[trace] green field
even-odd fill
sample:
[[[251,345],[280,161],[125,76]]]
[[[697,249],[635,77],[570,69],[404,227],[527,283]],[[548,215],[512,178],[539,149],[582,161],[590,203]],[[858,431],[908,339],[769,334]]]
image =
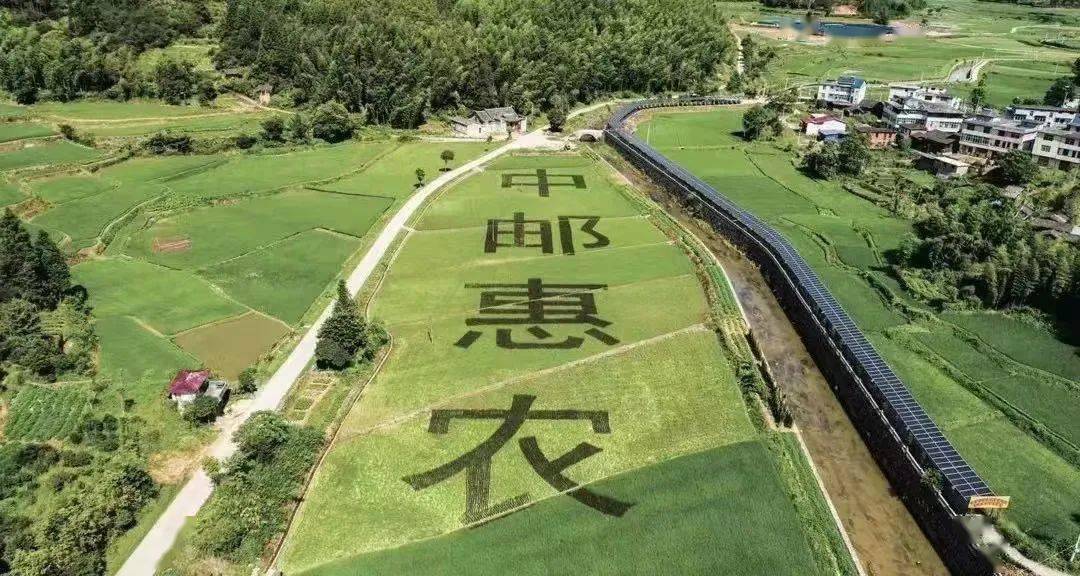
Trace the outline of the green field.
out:
[[[56,164],[78,164],[97,159],[103,155],[100,151],[64,140],[49,142],[34,142],[28,143],[22,147],[0,153],[0,172],[21,168],[41,166]]]
[[[744,574],[817,574],[807,534],[775,463],[747,414],[730,359],[715,333],[705,326],[710,310],[692,263],[615,186],[606,172],[580,156],[552,156],[503,159],[440,195],[420,216],[375,298],[372,315],[386,322],[395,340],[389,360],[344,421],[335,445],[318,471],[285,547],[283,570],[302,574],[411,573],[421,564],[438,573],[504,574],[512,566],[526,573],[564,573],[572,567],[590,573],[656,572],[677,565],[688,574],[715,571]],[[533,437],[547,458],[554,458],[584,441],[602,451],[568,468],[565,475],[599,494],[633,504],[620,517],[585,506],[537,476],[514,441],[491,458],[489,471],[467,481],[461,475],[419,491],[402,480],[467,453],[495,431],[499,424],[453,420],[446,435],[428,432],[433,409],[475,410],[504,409],[529,398],[533,407],[581,420],[566,410],[603,412],[610,427],[592,428],[587,421],[525,421],[517,437],[521,443]],[[542,285],[565,284],[571,298],[594,302],[598,322],[591,325],[537,321],[499,333],[495,326],[466,324],[476,314],[483,283],[520,285],[532,277]],[[485,227],[490,218],[512,218],[515,211],[532,221],[555,223],[553,245],[515,246],[509,235],[489,246]],[[520,294],[482,306],[508,309],[560,304],[564,296]],[[467,508],[463,496],[469,482],[482,482],[488,503],[513,513],[492,521],[482,506]],[[571,235],[563,238],[558,216],[597,217],[593,228],[605,241],[585,231],[587,220],[567,219]],[[545,168],[552,187],[544,198],[535,184],[536,169]]]
[[[134,100],[123,102],[117,101],[84,99],[67,102],[45,102],[29,107],[31,114],[74,120],[114,120],[129,121],[134,119],[167,118],[205,114],[215,110],[190,106],[176,106],[150,100]]]
[[[288,327],[281,322],[256,313],[248,313],[241,316],[205,326],[177,335],[174,340],[177,345],[195,357],[202,359],[204,367],[211,369],[214,373],[231,381],[235,381],[243,370],[257,363],[260,357],[289,332]]]
[[[1048,87],[1059,77],[1070,75],[1068,62],[1033,62],[1029,60],[1004,60],[988,64],[982,71],[986,78],[987,101],[989,105],[1001,108],[1013,103],[1014,98],[1042,100]],[[968,97],[974,84],[964,84],[953,87],[957,96]]]
[[[54,131],[51,127],[40,123],[14,122],[8,122],[6,123],[0,123],[0,143],[4,143],[27,138],[36,138],[53,135]]]
[[[737,129],[741,109],[727,109],[718,111],[658,113],[637,130],[656,147],[744,207],[776,227],[806,259],[961,452],[998,492],[1012,496],[1012,505],[1004,516],[1049,546],[1056,547],[1080,534],[1080,488],[1076,468],[1051,448],[1025,433],[996,406],[1011,406],[1015,417],[1049,428],[1069,442],[1080,443],[1080,386],[1077,382],[1080,366],[1075,347],[1060,342],[1044,330],[996,314],[945,314],[932,324],[908,317],[865,279],[869,274],[899,298],[913,302],[883,266],[883,252],[896,247],[911,225],[872,203],[843,190],[838,183],[812,180],[798,171],[789,154],[767,144],[740,144],[730,133]],[[981,342],[977,348],[953,332],[961,328]]]
[[[0,181],[0,207],[1,207],[20,202],[26,197],[19,191],[18,185]]]
[[[13,439],[31,441],[43,441],[55,438],[61,439],[76,430],[89,410],[89,397],[85,390],[77,385],[65,385],[57,388],[38,386],[28,386],[20,390],[11,404],[11,416],[7,421],[4,431],[5,436]]]

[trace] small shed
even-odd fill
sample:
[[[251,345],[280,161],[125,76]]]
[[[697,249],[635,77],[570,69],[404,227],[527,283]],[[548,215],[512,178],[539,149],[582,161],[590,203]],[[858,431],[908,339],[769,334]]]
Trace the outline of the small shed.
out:
[[[927,171],[942,179],[946,179],[966,175],[971,168],[971,164],[949,155],[938,155],[919,151],[914,151],[916,157],[915,162],[916,167]]]
[[[268,83],[265,83],[255,88],[259,104],[265,106],[270,104],[272,92],[272,85]]]
[[[180,370],[170,383],[168,390],[168,397],[173,400],[179,405],[183,405],[192,402],[201,394],[206,391],[211,374],[210,370]]]
[[[846,133],[846,124],[838,118],[825,114],[812,114],[801,119],[801,126],[805,135],[817,138],[822,131],[826,131],[833,134],[842,134]]]

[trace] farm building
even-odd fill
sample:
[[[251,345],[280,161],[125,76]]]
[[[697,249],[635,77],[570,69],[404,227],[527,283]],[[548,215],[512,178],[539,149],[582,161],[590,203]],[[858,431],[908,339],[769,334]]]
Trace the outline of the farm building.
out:
[[[256,92],[259,104],[264,106],[270,104],[272,92],[272,86],[269,84],[262,84],[256,88]]]
[[[455,117],[450,120],[454,131],[459,134],[467,137],[480,138],[491,135],[514,134],[523,134],[527,129],[527,117],[518,114],[512,107],[501,107],[473,111],[468,118]]]
[[[824,133],[833,135],[846,133],[846,124],[842,121],[835,117],[824,114],[813,114],[803,118],[801,121],[802,132],[808,136],[817,137]]]
[[[965,161],[950,155],[938,155],[915,151],[914,154],[916,155],[915,164],[918,168],[929,172],[941,179],[946,179],[966,175],[971,168],[971,164]]]
[[[859,133],[864,134],[867,138],[869,147],[873,149],[882,149],[887,148],[895,144],[897,135],[896,131],[890,128],[864,125],[856,128]]]
[[[168,396],[181,409],[193,402],[200,396],[209,396],[219,401],[219,406],[223,406],[228,400],[230,392],[227,382],[220,380],[212,380],[210,370],[180,370],[169,384]]]

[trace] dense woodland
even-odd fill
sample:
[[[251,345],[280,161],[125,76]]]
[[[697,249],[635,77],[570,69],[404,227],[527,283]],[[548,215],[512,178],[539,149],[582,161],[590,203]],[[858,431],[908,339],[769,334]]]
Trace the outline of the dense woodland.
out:
[[[880,23],[886,23],[891,20],[909,16],[916,11],[924,9],[926,5],[926,0],[808,0],[760,0],[764,6],[804,10],[808,9],[819,10],[829,13],[836,7],[840,5],[855,5],[861,15],[871,18]]]

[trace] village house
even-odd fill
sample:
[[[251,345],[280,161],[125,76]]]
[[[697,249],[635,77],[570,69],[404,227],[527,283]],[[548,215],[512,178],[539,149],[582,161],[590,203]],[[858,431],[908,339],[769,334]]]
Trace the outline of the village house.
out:
[[[950,132],[960,132],[965,114],[959,107],[953,107],[951,104],[937,101],[928,101],[914,95],[901,101],[891,100],[884,104],[882,115],[883,120],[894,129],[911,131],[916,130]]]
[[[895,83],[889,85],[889,91],[888,102],[894,102],[901,103],[910,98],[914,98],[920,101],[943,105],[955,109],[960,109],[962,106],[962,99],[951,96],[945,88],[926,87],[916,84]]]
[[[210,370],[180,370],[170,383],[168,391],[168,398],[176,402],[178,408],[182,410],[193,402],[200,396],[208,396],[218,401],[219,408],[224,406],[227,402],[231,393],[227,383],[222,380],[212,380]]]
[[[984,109],[975,116],[966,119],[961,134],[959,150],[962,154],[990,159],[996,159],[1013,150],[1031,151],[1036,139],[1038,126],[1028,122],[1020,122],[997,116],[992,110]]]
[[[892,146],[896,143],[897,134],[896,130],[890,128],[865,125],[856,127],[857,132],[866,136],[869,147],[873,149],[884,149]]]
[[[483,138],[488,136],[525,133],[527,129],[527,117],[520,115],[511,107],[499,107],[473,111],[468,118],[455,117],[450,120],[454,132],[466,137],[475,138]]]
[[[1067,126],[1061,127],[1047,127],[1040,129],[1036,136],[1032,149],[1032,153],[1038,164],[1068,171],[1076,168],[1080,163],[1080,116],[1075,116]]]
[[[924,152],[914,151],[915,159],[915,166],[920,169],[930,172],[940,179],[947,179],[967,175],[972,165],[962,159],[950,154],[938,155]]]
[[[863,101],[866,95],[867,86],[863,79],[855,76],[842,76],[835,80],[824,82],[818,85],[816,98],[818,102],[831,106],[849,106],[856,105]]]
[[[805,135],[813,137],[828,136],[835,137],[835,135],[846,133],[846,124],[837,118],[826,114],[812,114],[801,119],[801,124],[802,130]]]
[[[1059,127],[1066,127],[1077,115],[1076,110],[1060,107],[1037,105],[1022,105],[1016,104],[1006,107],[1006,115],[1012,120],[1019,122],[1028,122],[1043,125]]]
[[[938,154],[952,152],[956,151],[959,138],[959,134],[952,132],[928,131],[913,131],[908,134],[911,144],[914,149],[929,153]]]

